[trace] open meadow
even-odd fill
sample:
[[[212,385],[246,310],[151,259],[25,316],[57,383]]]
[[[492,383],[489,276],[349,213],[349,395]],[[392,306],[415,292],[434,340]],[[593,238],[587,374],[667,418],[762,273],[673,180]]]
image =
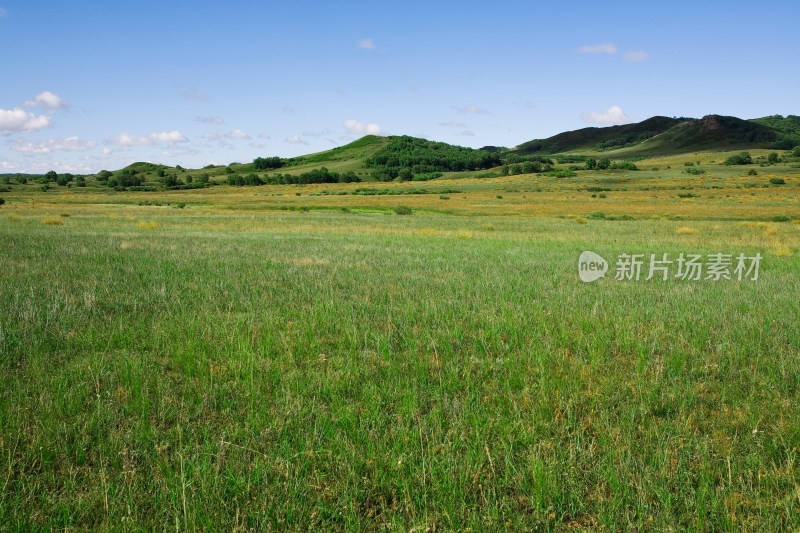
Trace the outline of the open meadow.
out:
[[[0,218],[0,529],[393,531],[604,530],[792,531],[800,528],[800,172],[796,163],[756,168],[720,165],[725,154],[705,153],[637,161],[638,171],[583,171],[566,178],[527,174],[482,179],[479,173],[451,174],[426,182],[232,186],[180,191],[118,192],[92,184],[84,189],[11,184]],[[614,280],[613,258],[621,254],[762,254],[758,280]],[[578,277],[578,255],[589,249],[612,262],[606,278],[583,284]]]

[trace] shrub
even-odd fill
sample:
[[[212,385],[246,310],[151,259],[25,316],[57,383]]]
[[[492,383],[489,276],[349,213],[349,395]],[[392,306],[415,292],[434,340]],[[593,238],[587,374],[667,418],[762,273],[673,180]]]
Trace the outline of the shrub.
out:
[[[769,183],[775,185],[785,185],[786,183],[785,179],[784,178],[776,177],[772,177],[774,178],[770,178]]]
[[[752,157],[750,153],[746,151],[743,151],[738,154],[730,156],[725,160],[724,165],[747,165],[752,164]]]
[[[0,206],[4,205],[5,204],[5,200],[1,197],[0,198]]]
[[[588,218],[598,220],[607,218],[606,217],[606,215],[602,212],[595,212],[588,216]]]
[[[774,222],[791,222],[792,218],[788,215],[777,215],[772,218],[773,223]]]
[[[27,184],[27,177],[23,176],[18,176],[16,179],[19,184]]]
[[[413,212],[410,207],[404,206],[394,207],[394,212],[398,215],[411,215]]]
[[[747,173],[748,176],[757,176],[758,174],[758,172],[754,169],[750,169]]]
[[[680,193],[679,192],[678,197],[683,198],[695,198],[700,196],[701,195],[697,194],[689,192],[690,193]]]
[[[780,159],[777,153],[773,152],[768,155],[767,162],[770,164],[777,164],[780,160]]]
[[[701,175],[706,173],[705,169],[698,168],[692,167],[694,168],[689,168],[685,171],[687,174],[694,175]]]

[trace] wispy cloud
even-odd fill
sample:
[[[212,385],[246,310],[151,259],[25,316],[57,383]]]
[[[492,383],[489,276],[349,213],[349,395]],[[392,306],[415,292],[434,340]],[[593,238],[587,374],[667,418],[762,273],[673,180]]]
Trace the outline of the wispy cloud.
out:
[[[475,135],[473,131],[469,130],[464,130],[455,135],[460,136],[474,137]]]
[[[281,112],[286,114],[290,114],[295,112],[295,110],[292,106],[288,105],[284,105],[281,109]]]
[[[307,142],[299,136],[297,135],[292,135],[285,138],[285,142],[292,144],[299,145],[308,145],[309,143]]]
[[[4,9],[1,6],[0,9],[0,19],[6,18],[8,14],[8,12]]]
[[[217,125],[221,125],[226,123],[221,117],[217,116],[196,116],[195,121],[206,124]]]
[[[381,125],[374,123],[367,123],[361,122],[355,119],[349,119],[344,122],[345,129],[352,134],[364,135],[366,134],[373,135],[381,135]]]
[[[208,132],[203,134],[202,138],[209,141],[234,140],[246,140],[251,139],[251,136],[246,132],[240,129],[235,129],[228,132],[219,131],[215,132]]]
[[[581,119],[589,123],[603,126],[627,124],[631,122],[630,118],[624,112],[621,107],[615,105],[610,107],[605,111],[601,113],[594,112],[581,115]]]
[[[464,129],[468,127],[465,123],[459,120],[449,120],[451,121],[446,121],[439,123],[439,126],[456,128],[460,129]]]
[[[373,39],[369,38],[365,38],[358,41],[357,44],[358,47],[365,50],[374,50],[376,47],[374,42]]]
[[[470,104],[462,107],[456,106],[452,106],[458,113],[465,114],[490,114],[490,111],[477,105],[473,104]]]
[[[176,89],[180,97],[186,100],[204,101],[208,100],[208,96],[196,89],[182,86],[178,86]]]
[[[641,62],[646,60],[649,58],[649,54],[644,51],[629,51],[624,54],[623,59],[628,62]]]
[[[62,139],[53,139],[36,142],[19,141],[11,146],[12,150],[23,153],[42,154],[47,154],[58,151],[74,152],[85,151],[92,149],[97,145],[97,141],[84,141],[77,137],[73,136]]]
[[[602,43],[604,44],[585,45],[578,48],[578,53],[585,54],[607,54],[612,55],[616,54],[618,50],[616,46],[612,43]]]
[[[7,135],[15,133],[39,130],[50,126],[50,117],[43,115],[36,115],[20,108],[14,108],[10,110],[0,109],[0,135]]]
[[[308,130],[303,132],[302,135],[304,137],[316,138],[323,137],[329,134],[330,130],[326,128],[326,129],[319,131],[310,131]]]

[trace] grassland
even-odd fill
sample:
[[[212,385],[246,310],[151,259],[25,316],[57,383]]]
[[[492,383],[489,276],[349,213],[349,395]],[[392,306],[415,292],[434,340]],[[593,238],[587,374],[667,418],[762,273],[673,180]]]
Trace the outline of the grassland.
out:
[[[431,182],[242,187],[136,193],[13,185],[0,212],[0,529],[371,530],[795,530],[800,527],[800,405],[800,282],[800,171],[791,163],[755,169],[720,166],[726,154],[704,153],[636,162],[642,171],[580,172],[574,179],[527,175],[488,179],[452,174]],[[576,259],[587,248],[610,258],[620,253],[760,253],[765,257],[758,281],[578,281]],[[394,214],[398,206],[411,208],[410,217]],[[776,175],[788,184],[769,184]]]

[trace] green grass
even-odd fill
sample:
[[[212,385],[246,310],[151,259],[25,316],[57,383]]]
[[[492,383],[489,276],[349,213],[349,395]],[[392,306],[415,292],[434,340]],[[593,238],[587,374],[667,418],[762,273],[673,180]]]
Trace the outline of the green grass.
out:
[[[800,526],[797,461],[800,446],[798,286],[797,224],[782,224],[776,235],[768,224],[697,220],[697,235],[677,234],[681,221],[657,220],[575,222],[560,218],[415,214],[408,216],[327,211],[261,212],[116,206],[79,209],[65,204],[55,208],[73,213],[58,227],[41,223],[41,208],[0,212],[0,302],[0,488],[1,529],[323,529],[540,530],[594,528],[613,530],[791,530]],[[619,282],[609,279],[585,286],[576,277],[576,260],[586,248],[610,257],[623,252],[757,252],[766,256],[758,282]],[[770,240],[779,237],[789,244],[789,256],[775,254]]]

